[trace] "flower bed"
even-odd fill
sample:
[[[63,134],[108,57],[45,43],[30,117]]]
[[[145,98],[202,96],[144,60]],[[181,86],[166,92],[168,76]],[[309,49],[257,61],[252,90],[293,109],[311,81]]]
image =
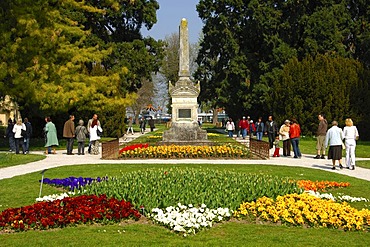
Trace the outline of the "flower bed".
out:
[[[5,228],[20,231],[32,229],[41,229],[60,228],[72,225],[91,223],[97,223],[118,222],[124,219],[132,218],[139,219],[141,215],[137,210],[133,208],[132,204],[123,200],[119,200],[112,198],[109,199],[104,195],[97,196],[93,195],[73,197],[68,197],[61,200],[56,200],[52,202],[40,202],[29,206],[18,208],[11,208],[3,211],[0,215],[0,228],[5,229]]]
[[[59,178],[55,179],[45,178],[43,179],[43,183],[56,186],[57,187],[61,187],[69,189],[70,191],[74,191],[75,189],[79,189],[79,188],[92,183],[95,182],[100,182],[108,178],[101,178],[99,177],[95,179],[96,178],[92,178],[86,177],[87,178],[79,177],[67,177],[69,178],[57,179]],[[38,181],[41,182],[41,181],[42,180]]]
[[[212,227],[215,222],[219,222],[230,219],[232,212],[227,208],[209,209],[204,203],[199,207],[195,207],[191,204],[187,206],[178,203],[177,207],[168,207],[164,210],[157,208],[152,209],[151,213],[147,216],[153,220],[153,221],[165,226],[176,232],[185,233],[184,236],[187,234],[194,234],[203,229]]]
[[[121,158],[180,158],[244,158],[249,157],[249,151],[245,146],[241,145],[228,145],[206,146],[194,146],[188,145],[184,146],[174,145],[163,145],[159,146],[150,146],[134,148],[130,148],[126,150],[121,149],[120,154]]]
[[[283,196],[278,196],[276,200],[266,197],[259,198],[256,202],[247,202],[243,203],[235,214],[238,216],[252,216],[262,220],[285,223],[293,225],[300,225],[317,226],[333,228],[339,228],[347,230],[370,230],[370,210],[366,209],[358,210],[350,206],[346,203],[337,203],[331,200],[325,200],[305,193],[303,194],[290,194]]]
[[[300,180],[297,182],[299,187],[304,189],[305,190],[310,191],[308,190],[317,191],[325,191],[325,189],[329,188],[346,187],[350,186],[350,183],[346,182],[342,182],[324,181],[316,181],[304,180]]]
[[[151,169],[125,173],[120,177],[113,177],[99,183],[94,183],[84,187],[84,194],[102,194],[119,199],[126,199],[133,203],[137,208],[142,205],[147,211],[157,207],[163,208],[175,205],[179,202],[186,204],[191,204],[200,205],[204,203],[211,208],[227,207],[232,210],[236,210],[242,201],[250,201],[255,200],[263,196],[268,196],[274,198],[278,195],[292,193],[303,192],[298,186],[296,182],[292,182],[288,179],[274,176],[255,174],[249,174],[231,171],[211,170],[207,169],[173,168],[168,170],[162,169]]]

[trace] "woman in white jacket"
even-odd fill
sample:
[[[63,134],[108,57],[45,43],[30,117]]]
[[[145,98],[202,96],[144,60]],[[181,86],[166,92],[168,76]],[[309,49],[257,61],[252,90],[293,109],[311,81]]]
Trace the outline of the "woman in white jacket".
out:
[[[26,130],[26,126],[23,124],[21,119],[18,119],[16,124],[14,125],[13,129],[15,142],[16,148],[16,154],[19,154],[19,147],[23,140],[22,131],[23,129],[24,131]],[[23,154],[25,151],[26,150],[23,150]],[[22,146],[23,148],[23,145]]]
[[[345,139],[346,153],[346,168],[349,169],[354,170],[355,168],[355,155],[356,141],[359,137],[358,131],[356,127],[356,126],[353,125],[353,123],[352,119],[348,118],[345,121],[346,126],[344,127],[343,132],[344,136],[342,137]]]
[[[94,119],[91,124],[89,132],[90,132],[90,142],[92,143],[91,148],[91,154],[97,155],[98,153],[99,155],[99,140],[101,139],[99,135],[98,136],[98,131],[101,133],[103,131],[101,127],[98,124],[98,120]]]

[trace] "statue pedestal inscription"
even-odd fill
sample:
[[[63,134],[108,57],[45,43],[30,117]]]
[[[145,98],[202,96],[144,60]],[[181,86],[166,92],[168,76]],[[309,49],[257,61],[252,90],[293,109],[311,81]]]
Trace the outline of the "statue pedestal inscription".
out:
[[[163,142],[194,142],[205,141],[207,138],[207,132],[199,127],[198,120],[198,115],[197,111],[198,107],[197,97],[199,96],[200,90],[199,82],[195,84],[190,80],[189,61],[188,27],[186,19],[182,19],[180,26],[180,46],[179,69],[179,80],[173,85],[169,82],[169,90],[172,100],[172,125],[170,129],[164,132],[163,137]]]

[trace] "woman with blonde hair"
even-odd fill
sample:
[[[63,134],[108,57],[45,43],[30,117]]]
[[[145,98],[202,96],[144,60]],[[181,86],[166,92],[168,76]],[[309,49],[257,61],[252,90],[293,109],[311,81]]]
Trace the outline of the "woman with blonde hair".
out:
[[[355,156],[356,140],[358,140],[359,136],[357,128],[353,124],[353,123],[352,119],[348,118],[345,121],[346,126],[343,129],[343,138],[345,139],[346,153],[346,168],[349,169],[354,170],[355,168]]]
[[[18,119],[16,123],[13,128],[13,132],[14,134],[16,154],[19,154],[20,148],[18,147],[22,144],[23,140],[22,131],[26,131],[26,128],[24,124],[23,124],[21,119]],[[21,149],[23,150],[23,153],[25,153],[25,150]],[[23,149],[23,144],[22,147]]]

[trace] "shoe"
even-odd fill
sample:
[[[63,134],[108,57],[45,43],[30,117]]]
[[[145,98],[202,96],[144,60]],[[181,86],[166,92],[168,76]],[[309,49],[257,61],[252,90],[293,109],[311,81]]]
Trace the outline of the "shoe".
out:
[[[350,170],[355,170],[355,166],[351,166]]]
[[[352,169],[350,167],[346,167],[346,169]]]
[[[339,168],[342,169],[343,169],[343,168],[342,164],[339,164]]]
[[[321,159],[325,159],[325,156],[323,155],[321,155]]]
[[[320,155],[317,155],[313,158],[316,159],[320,159]]]
[[[334,170],[337,168],[333,167],[330,169]]]
[[[298,158],[298,156],[294,156],[294,158]]]
[[[280,155],[277,155],[277,157],[280,157]]]

